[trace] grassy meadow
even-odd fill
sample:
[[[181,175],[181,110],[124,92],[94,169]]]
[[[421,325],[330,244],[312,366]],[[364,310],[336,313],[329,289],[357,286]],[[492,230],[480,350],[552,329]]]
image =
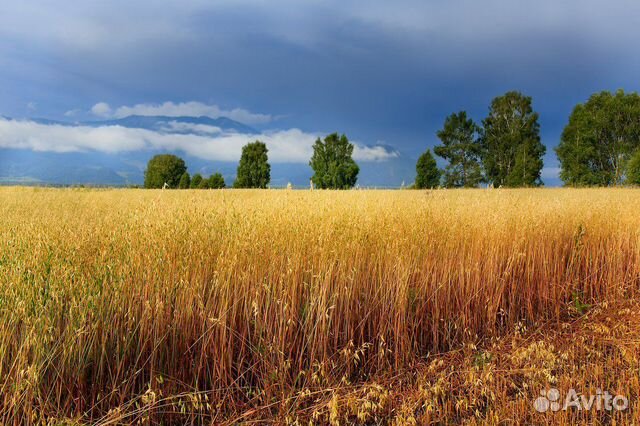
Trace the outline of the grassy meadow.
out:
[[[573,189],[375,191],[209,190],[205,191],[0,188],[0,424],[238,424],[244,422],[294,424],[558,423],[638,421],[638,363],[640,359],[640,190],[627,189]],[[600,387],[625,393],[632,404],[625,413],[579,412],[537,413],[531,406],[541,389],[578,387],[584,392]]]

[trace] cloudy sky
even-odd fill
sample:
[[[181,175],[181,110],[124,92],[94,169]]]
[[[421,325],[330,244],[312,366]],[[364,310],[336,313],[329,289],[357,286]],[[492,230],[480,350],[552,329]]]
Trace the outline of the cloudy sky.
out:
[[[142,114],[226,116],[250,125],[269,136],[277,152],[295,149],[296,139],[339,130],[371,151],[362,161],[381,161],[399,155],[410,160],[438,142],[435,134],[448,114],[464,109],[480,122],[494,96],[515,89],[533,97],[535,109],[540,113],[543,141],[548,148],[544,179],[553,183],[557,165],[553,150],[572,107],[596,91],[621,89],[636,91],[640,82],[640,57],[636,42],[640,39],[640,1],[546,0],[531,2],[508,0],[335,1],[253,0],[83,0],[5,0],[0,3],[0,115],[19,118],[38,117],[70,121],[96,120]],[[88,137],[77,128],[69,143],[61,135],[40,149],[66,143],[96,150],[135,149],[135,144],[122,148],[122,138],[94,133]],[[46,127],[8,128],[0,126],[3,142],[31,149],[48,135]],[[215,138],[203,151],[216,151]]]

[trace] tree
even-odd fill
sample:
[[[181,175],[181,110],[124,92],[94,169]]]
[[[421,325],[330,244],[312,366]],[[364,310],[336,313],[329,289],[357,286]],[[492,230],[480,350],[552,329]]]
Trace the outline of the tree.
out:
[[[443,129],[437,132],[438,138],[442,141],[442,145],[434,147],[434,153],[448,161],[444,174],[444,186],[449,187],[477,187],[483,179],[480,161],[481,146],[477,139],[480,129],[467,115],[465,110],[446,118]]]
[[[640,147],[640,96],[636,93],[626,94],[620,89],[615,94],[605,91],[592,95],[586,103],[576,105],[569,118],[569,122],[562,133],[561,141],[556,150],[561,166],[560,176],[566,185],[575,186],[590,186],[617,185],[625,182],[627,171],[627,163]]]
[[[513,91],[492,100],[488,117],[483,120],[483,128],[480,140],[482,151],[482,160],[487,180],[497,186],[519,187],[524,186],[537,186],[542,184],[540,176],[543,165],[543,159],[546,149],[540,140],[538,119],[540,115],[533,111],[531,97],[525,96],[518,92]]]
[[[255,141],[244,146],[242,150],[241,158],[237,170],[237,176],[233,186],[236,188],[266,188],[270,181],[270,165],[268,162],[268,150],[265,144],[259,141]]]
[[[171,188],[177,188],[182,176],[186,171],[186,166],[184,160],[174,155],[167,154],[157,155],[149,160],[145,173],[144,188],[163,188],[165,183]]]
[[[631,157],[627,164],[627,173],[626,171],[627,179],[627,183],[632,185],[636,185],[636,186],[640,185],[640,149],[638,149]]]
[[[208,187],[211,189],[221,189],[226,187],[226,185],[223,176],[219,173],[214,173],[209,177],[208,182]]]
[[[416,165],[416,174],[417,172],[414,188],[419,189],[434,188],[439,186],[440,182],[441,172],[438,168],[435,160],[430,150],[426,150],[419,158]]]
[[[190,180],[191,182],[190,176],[188,172],[186,172],[181,176],[178,187],[181,189],[188,189],[190,185]]]
[[[309,164],[314,172],[312,179],[313,184],[318,188],[323,189],[347,189],[351,188],[356,184],[359,168],[352,157],[354,146],[349,141],[346,135],[339,136],[337,132],[325,137],[324,141],[318,138],[313,147],[314,152]]]
[[[197,189],[209,189],[209,180],[205,178],[202,178],[199,183],[197,187]]]
[[[190,187],[192,189],[196,189],[200,188],[201,182],[202,184],[203,179],[202,175],[200,173],[196,173],[192,178],[191,180]]]

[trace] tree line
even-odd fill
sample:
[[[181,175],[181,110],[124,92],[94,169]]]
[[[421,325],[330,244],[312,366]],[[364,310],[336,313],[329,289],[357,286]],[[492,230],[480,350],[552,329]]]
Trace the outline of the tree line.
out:
[[[532,98],[516,91],[510,91],[492,100],[487,117],[479,125],[463,111],[449,115],[436,135],[441,143],[420,156],[416,164],[416,178],[413,187],[418,189],[442,187],[453,188],[473,188],[485,184],[498,187],[534,187],[542,185],[541,175],[546,149],[540,138],[539,114],[533,110]],[[604,91],[593,95],[583,104],[578,104],[573,110],[555,151],[561,166],[560,177],[567,186],[581,186],[640,185],[640,95],[619,90],[615,93]],[[311,180],[314,186],[321,189],[349,189],[356,185],[359,168],[353,158],[353,145],[346,136],[334,133],[315,141],[312,158],[309,163],[314,172]],[[150,160],[145,175],[145,188],[223,188],[227,186],[220,172],[205,178],[199,174],[190,176],[182,159],[173,155],[158,155]],[[233,188],[267,188],[270,182],[270,168],[267,146],[261,140],[244,145]],[[446,162],[444,169],[439,169],[434,154]]]
[[[322,141],[319,137],[313,145],[313,155],[309,164],[315,173],[311,179],[314,186],[320,189],[350,189],[356,184],[359,167],[352,158],[354,146],[345,135],[334,133],[327,136]],[[206,179],[197,172],[192,178],[188,172],[184,160],[177,156],[169,154],[159,154],[149,160],[145,173],[144,188],[201,189],[218,189],[225,188],[226,184],[223,177],[220,173],[215,173]],[[233,184],[233,188],[267,188],[270,182],[271,167],[268,160],[268,149],[262,141],[255,141],[244,146],[238,166],[236,178]]]
[[[539,114],[532,109],[532,98],[513,91],[494,99],[489,108],[489,113],[480,126],[467,116],[465,110],[446,117],[443,128],[436,133],[441,143],[433,148],[433,153],[448,162],[444,170],[438,169],[435,158],[429,149],[422,154],[416,166],[415,188],[454,187],[476,187],[483,183],[496,186],[515,187],[530,187],[542,185],[541,174],[546,149],[540,139]],[[614,93],[604,91],[593,95],[583,104],[576,105],[562,134],[560,142],[555,151],[560,163],[560,177],[566,186],[587,186],[640,185],[640,96],[636,93],[625,93],[622,89]]]
[[[491,103],[488,116],[482,121],[482,126],[477,125],[464,111],[452,114],[446,118],[442,129],[436,132],[441,144],[434,147],[433,152],[448,162],[444,170],[438,169],[434,158],[430,150],[422,154],[418,161],[416,168],[417,175],[415,183],[415,188],[431,188],[441,186],[452,188],[457,187],[473,188],[485,183],[496,186],[515,187],[523,187],[538,186],[542,184],[541,175],[546,148],[541,142],[540,136],[539,115],[532,109],[532,98],[513,91],[494,99]]]

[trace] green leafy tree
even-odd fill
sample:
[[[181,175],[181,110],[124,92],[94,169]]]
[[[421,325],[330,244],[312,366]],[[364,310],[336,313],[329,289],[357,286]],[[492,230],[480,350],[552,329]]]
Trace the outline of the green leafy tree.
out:
[[[435,160],[430,150],[426,150],[419,158],[416,164],[416,177],[414,187],[417,189],[421,189],[434,188],[439,186],[442,172],[438,168]]]
[[[237,170],[237,176],[233,186],[236,188],[266,188],[270,181],[270,165],[268,161],[268,150],[265,144],[259,141],[255,141],[244,146],[242,150],[242,155]]]
[[[359,171],[359,167],[352,157],[354,146],[349,141],[346,135],[339,136],[337,132],[325,137],[323,142],[319,137],[316,141],[313,147],[314,152],[309,164],[314,172],[312,180],[315,186],[321,189],[347,189],[351,188],[356,184]]]
[[[479,128],[472,119],[468,118],[465,110],[446,118],[443,129],[437,132],[438,138],[442,141],[442,145],[434,147],[434,153],[448,161],[444,174],[444,186],[449,187],[477,187],[483,179],[480,161],[481,153],[481,146],[478,140]]]
[[[482,160],[487,180],[497,186],[519,187],[526,186],[537,186],[543,184],[540,177],[543,166],[543,159],[546,149],[540,140],[538,119],[540,115],[533,111],[531,97],[525,96],[518,92],[513,91],[496,98],[492,101],[488,117],[483,120],[483,127],[480,143],[482,147]]]
[[[203,179],[202,175],[200,173],[196,173],[192,178],[190,184],[190,188],[192,189],[196,189],[200,188],[201,182],[202,184]]]
[[[209,177],[208,182],[208,187],[211,189],[221,189],[226,187],[226,184],[223,176],[219,173],[214,173]]]
[[[209,189],[209,181],[207,178],[203,178],[200,182],[197,187],[197,189]]]
[[[190,180],[191,182],[190,176],[188,172],[186,172],[181,176],[178,187],[181,189],[188,189],[190,186]]]
[[[640,149],[638,149],[631,157],[627,164],[627,183],[631,185],[640,186]]]
[[[605,91],[592,95],[586,103],[576,105],[562,134],[561,141],[556,150],[561,166],[560,176],[566,185],[575,186],[603,186],[623,184],[626,178],[632,180],[633,172],[626,164],[640,148],[640,96],[636,93],[629,93],[619,90],[615,94]]]
[[[177,188],[182,176],[186,171],[186,166],[184,160],[174,155],[167,154],[157,155],[149,160],[145,173],[144,188],[163,188],[165,183],[171,188]]]

